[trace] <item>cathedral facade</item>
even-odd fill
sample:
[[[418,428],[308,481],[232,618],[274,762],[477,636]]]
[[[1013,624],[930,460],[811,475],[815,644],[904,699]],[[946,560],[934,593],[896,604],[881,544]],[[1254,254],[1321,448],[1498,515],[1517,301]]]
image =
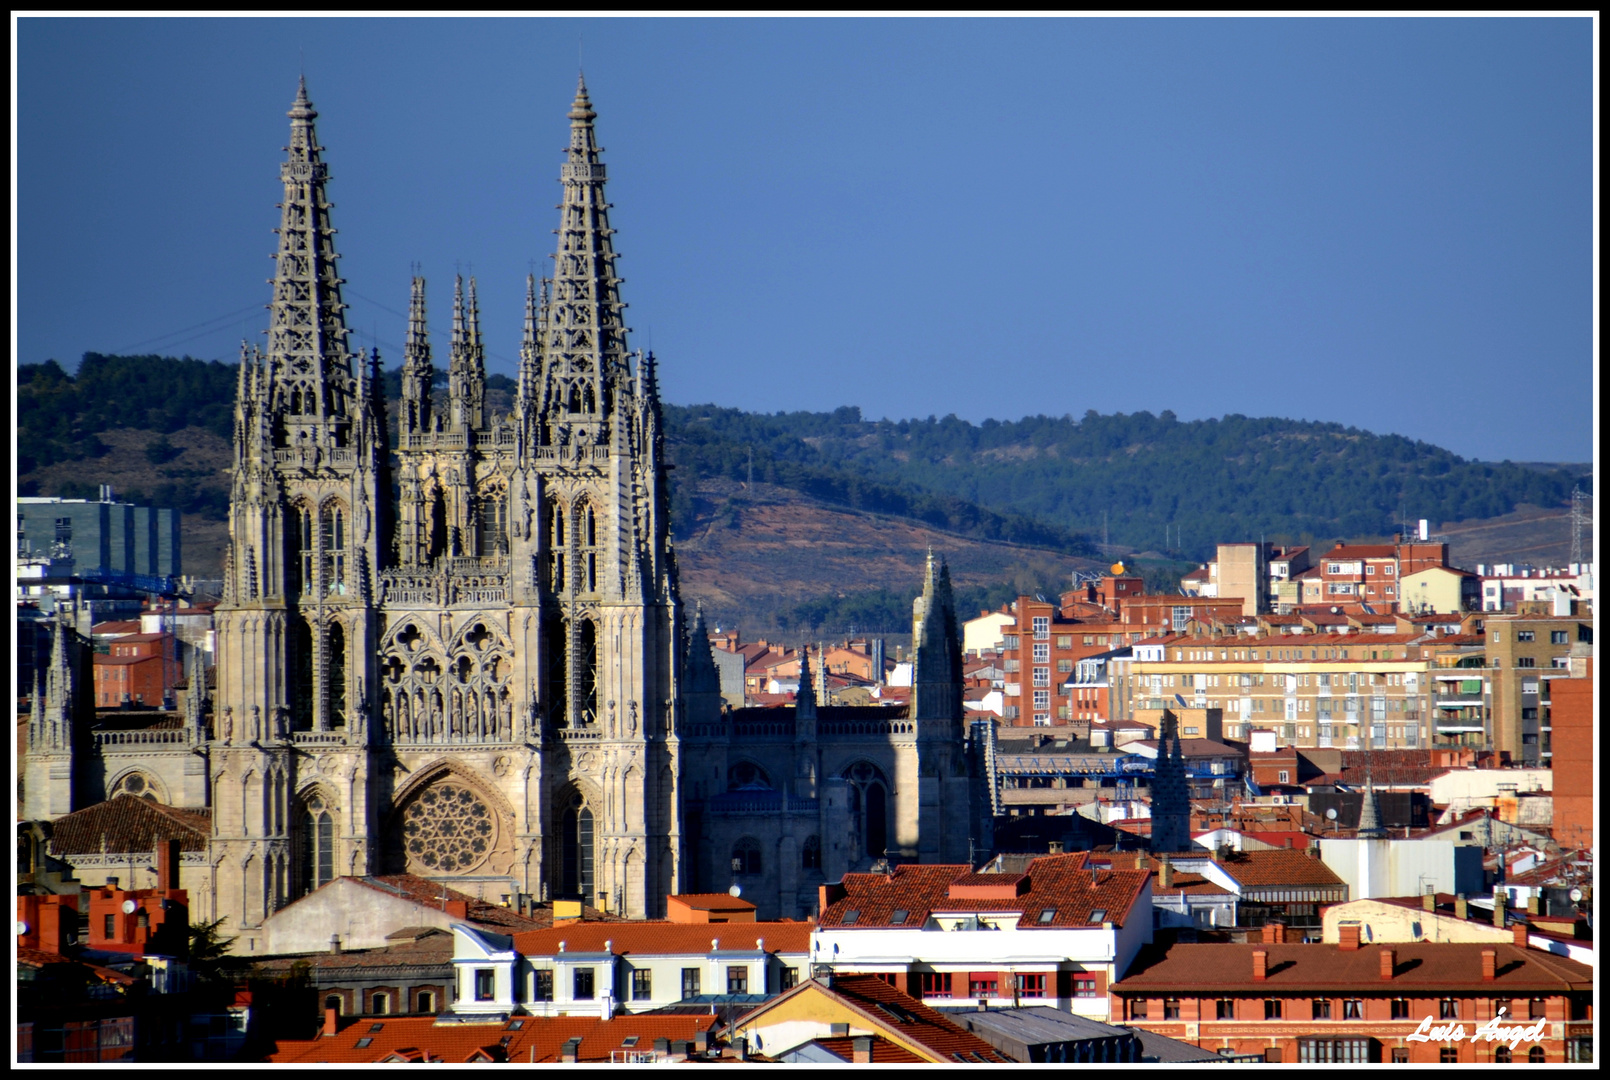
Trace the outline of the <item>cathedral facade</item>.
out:
[[[688,626],[669,538],[667,474],[653,356],[628,351],[593,108],[581,84],[573,101],[553,276],[528,283],[517,394],[510,414],[489,411],[475,280],[455,282],[445,395],[433,395],[436,367],[426,321],[426,281],[413,279],[398,415],[388,419],[378,356],[349,350],[322,154],[305,85],[292,105],[267,346],[241,356],[225,594],[216,611],[216,689],[210,702],[187,694],[185,722],[146,766],[108,767],[110,740],[61,733],[72,713],[42,685],[26,767],[29,816],[49,819],[120,791],[211,811],[206,859],[187,861],[184,883],[233,934],[250,939],[275,910],[338,876],[410,872],[484,895],[572,896],[627,917],[661,916],[667,893],[739,886],[766,917],[807,915],[818,883],[880,859],[960,862],[988,846],[987,725],[969,732],[962,709],[959,639],[947,573],[931,559],[915,615],[917,680],[909,709],[827,707],[805,681],[794,709],[724,710],[702,620]]]

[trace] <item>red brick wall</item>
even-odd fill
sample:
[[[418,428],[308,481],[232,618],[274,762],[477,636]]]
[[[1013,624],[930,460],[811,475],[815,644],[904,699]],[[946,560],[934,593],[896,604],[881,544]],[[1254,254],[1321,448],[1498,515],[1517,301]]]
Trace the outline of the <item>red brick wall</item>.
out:
[[[1593,693],[1592,666],[1589,660],[1588,677],[1581,679],[1555,679],[1549,684],[1553,761],[1553,834],[1560,843],[1569,847],[1591,847],[1594,841],[1593,768]]]

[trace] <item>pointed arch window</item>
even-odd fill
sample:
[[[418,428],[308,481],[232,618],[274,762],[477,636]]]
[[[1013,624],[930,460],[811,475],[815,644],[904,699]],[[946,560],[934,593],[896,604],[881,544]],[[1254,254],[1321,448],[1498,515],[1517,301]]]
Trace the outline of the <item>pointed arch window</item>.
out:
[[[334,817],[321,794],[315,793],[305,800],[301,823],[301,880],[304,893],[310,892],[333,880],[335,863],[334,848]]]
[[[311,730],[313,725],[314,682],[313,641],[311,628],[305,619],[293,615],[289,620],[290,625],[287,644],[290,676],[289,689],[293,730]]]
[[[594,820],[591,812],[580,795],[576,793],[561,819],[561,858],[560,893],[579,897],[589,902],[593,899],[594,873]]]
[[[547,507],[545,532],[548,545],[547,570],[547,586],[554,593],[562,593],[565,588],[565,565],[569,548],[565,511],[562,506],[551,504]]]
[[[822,866],[821,840],[819,836],[814,834],[807,837],[801,849],[801,864],[803,870],[813,870],[820,871]]]
[[[345,573],[348,523],[342,506],[338,503],[327,505],[321,513],[321,523],[326,591],[331,594],[342,595],[346,593]]]
[[[591,726],[596,722],[598,690],[598,634],[596,625],[591,619],[582,619],[578,625],[576,646],[579,689],[576,718],[579,726]]]
[[[312,593],[314,585],[315,545],[312,512],[306,504],[298,504],[293,507],[291,529],[291,556],[288,560],[290,572],[296,576],[292,584],[293,593],[299,595]]]
[[[505,492],[495,489],[486,492],[478,500],[478,554],[482,556],[502,555],[508,551],[507,528],[507,500]]]
[[[326,644],[326,726],[332,728],[345,727],[346,689],[346,646],[344,630],[340,623],[332,622],[329,627]]]
[[[757,840],[751,837],[743,837],[736,842],[731,852],[731,865],[734,876],[757,876],[762,873],[763,867],[761,846]]]
[[[597,516],[594,508],[590,502],[585,501],[578,506],[577,515],[581,546],[578,569],[578,584],[588,592],[597,591],[597,543],[598,529]]]

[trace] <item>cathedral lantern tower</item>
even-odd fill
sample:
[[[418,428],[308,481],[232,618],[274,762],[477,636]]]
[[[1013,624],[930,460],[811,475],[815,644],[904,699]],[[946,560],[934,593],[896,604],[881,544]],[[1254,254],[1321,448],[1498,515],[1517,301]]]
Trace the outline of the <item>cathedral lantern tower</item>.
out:
[[[365,873],[369,867],[371,822],[361,793],[367,777],[366,725],[374,683],[375,575],[381,569],[389,485],[383,399],[378,386],[378,357],[349,352],[326,185],[328,178],[304,81],[290,110],[291,138],[280,172],[284,188],[267,350],[243,353],[236,407],[235,464],[224,597],[217,611],[219,654],[213,752],[214,836],[221,893],[240,898],[222,909],[241,913],[231,930],[247,932],[294,895],[337,873]],[[340,824],[306,835],[297,826],[312,797]]]

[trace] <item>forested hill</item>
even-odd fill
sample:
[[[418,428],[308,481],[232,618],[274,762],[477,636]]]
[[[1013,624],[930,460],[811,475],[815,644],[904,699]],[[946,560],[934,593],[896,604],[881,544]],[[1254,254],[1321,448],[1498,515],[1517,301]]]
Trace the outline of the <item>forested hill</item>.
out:
[[[974,425],[957,418],[868,422],[851,406],[828,413],[753,414],[719,406],[665,406],[665,412],[673,473],[673,521],[685,526],[701,479],[753,480],[792,489],[825,503],[907,518],[963,536],[1088,554],[1105,529],[1112,546],[1206,558],[1216,541],[1256,538],[1300,541],[1387,535],[1403,517],[1444,522],[1500,516],[1522,504],[1555,507],[1568,499],[1578,472],[1469,461],[1426,443],[1331,424],[1233,416],[1181,423],[1171,412],[1030,418]],[[26,489],[35,470],[107,454],[102,435],[117,428],[148,431],[143,453],[153,470],[151,490],[126,492],[221,521],[228,483],[216,469],[183,468],[166,436],[194,428],[226,441],[232,432],[236,366],[188,359],[91,355],[69,377],[55,362],[18,366],[19,473]],[[84,480],[48,483],[41,494],[93,495],[95,467],[73,468]],[[509,408],[513,382],[495,375],[489,379],[489,406]],[[399,393],[397,372],[388,371],[389,396]]]
[[[1470,461],[1426,443],[1334,424],[1232,415],[1220,419],[1180,422],[1173,413],[1087,414],[1082,418],[1037,416],[975,425],[956,418],[868,422],[852,406],[825,413],[756,414],[707,405],[666,408],[668,427],[683,447],[681,459],[742,479],[752,446],[757,480],[771,464],[826,470],[953,496],[1100,538],[1105,524],[1112,545],[1206,558],[1215,542],[1258,538],[1300,541],[1390,534],[1404,518],[1446,522],[1503,515],[1523,503],[1549,507],[1567,500],[1581,470]]]

